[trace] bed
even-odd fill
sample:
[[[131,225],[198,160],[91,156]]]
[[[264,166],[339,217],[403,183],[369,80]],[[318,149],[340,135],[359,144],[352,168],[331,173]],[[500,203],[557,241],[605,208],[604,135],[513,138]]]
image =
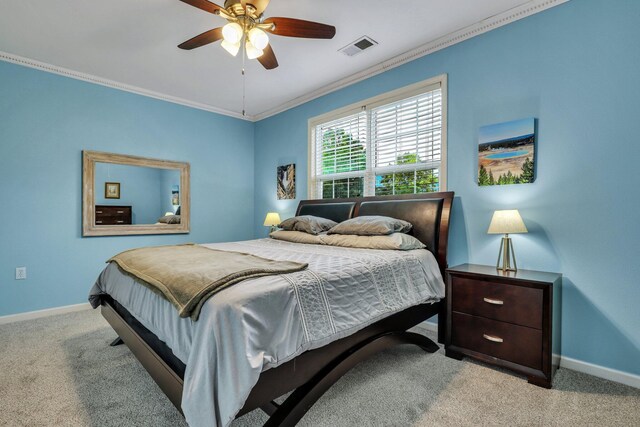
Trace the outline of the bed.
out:
[[[170,304],[110,263],[90,293],[94,303],[100,304],[102,313],[119,337],[113,344],[125,343],[171,401],[193,425],[225,425],[235,418],[260,407],[271,416],[265,425],[295,425],[322,394],[349,369],[377,352],[395,345],[409,343],[417,345],[431,353],[439,347],[426,337],[406,330],[435,315],[445,316],[443,277],[446,266],[448,229],[453,192],[327,200],[301,201],[295,215],[314,215],[340,222],[357,216],[383,215],[405,220],[414,224],[411,233],[429,249],[403,252],[304,245],[268,239],[205,246],[228,251],[249,252],[273,259],[286,259],[309,262],[309,271],[247,280],[216,294],[206,303],[198,322],[178,317]],[[281,405],[274,404],[275,399],[291,392]],[[438,341],[443,342],[445,330],[439,328]]]

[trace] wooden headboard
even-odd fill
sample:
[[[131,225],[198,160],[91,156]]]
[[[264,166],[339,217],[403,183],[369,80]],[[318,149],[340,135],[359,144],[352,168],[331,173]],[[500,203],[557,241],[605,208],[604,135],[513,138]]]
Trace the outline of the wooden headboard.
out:
[[[389,196],[378,196],[358,198],[336,199],[301,200],[295,215],[313,215],[331,219],[338,222],[358,216],[375,215],[383,215],[405,220],[413,224],[410,234],[419,239],[433,253],[437,260],[444,277],[444,271],[447,267],[447,252],[450,212],[454,195],[453,192],[441,192],[437,193],[412,194]]]

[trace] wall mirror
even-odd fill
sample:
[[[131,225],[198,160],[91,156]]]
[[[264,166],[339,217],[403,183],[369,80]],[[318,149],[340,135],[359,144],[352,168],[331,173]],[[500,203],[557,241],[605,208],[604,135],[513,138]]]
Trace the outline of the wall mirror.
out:
[[[83,236],[100,236],[190,233],[190,167],[188,163],[92,151],[83,151]]]

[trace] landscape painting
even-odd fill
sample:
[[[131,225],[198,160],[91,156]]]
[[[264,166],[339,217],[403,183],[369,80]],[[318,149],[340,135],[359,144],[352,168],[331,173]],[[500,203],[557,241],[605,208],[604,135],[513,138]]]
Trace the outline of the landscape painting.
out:
[[[535,143],[535,118],[529,118],[481,127],[479,133],[478,185],[483,186],[498,185],[521,184],[534,182]]]
[[[278,166],[277,171],[277,199],[282,200],[295,199],[295,164],[290,164],[283,166]]]

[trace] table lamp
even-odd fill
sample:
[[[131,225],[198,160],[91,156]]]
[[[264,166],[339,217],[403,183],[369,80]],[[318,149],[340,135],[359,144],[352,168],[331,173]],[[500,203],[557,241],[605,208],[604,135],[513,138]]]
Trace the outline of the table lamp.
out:
[[[269,226],[270,228],[270,233],[276,231],[276,228],[281,222],[279,214],[275,212],[270,212],[266,215],[263,226]]]
[[[519,210],[495,210],[487,234],[504,234],[503,239],[502,237],[496,269],[504,272],[511,271],[517,271],[516,259],[511,239],[508,234],[528,233],[528,231],[518,211]],[[502,265],[499,264],[502,257]],[[510,265],[513,260],[513,267]]]

